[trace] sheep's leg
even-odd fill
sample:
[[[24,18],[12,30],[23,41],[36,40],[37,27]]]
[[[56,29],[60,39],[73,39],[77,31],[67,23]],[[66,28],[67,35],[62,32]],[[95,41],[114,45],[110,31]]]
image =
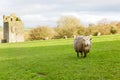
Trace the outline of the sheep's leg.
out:
[[[77,56],[79,59],[79,52],[77,52]]]
[[[84,58],[87,57],[87,53],[84,52]]]

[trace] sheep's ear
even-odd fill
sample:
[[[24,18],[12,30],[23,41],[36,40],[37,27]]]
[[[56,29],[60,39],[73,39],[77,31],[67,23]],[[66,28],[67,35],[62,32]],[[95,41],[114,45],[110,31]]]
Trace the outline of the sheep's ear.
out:
[[[89,35],[90,39],[91,41],[92,39],[92,35]]]

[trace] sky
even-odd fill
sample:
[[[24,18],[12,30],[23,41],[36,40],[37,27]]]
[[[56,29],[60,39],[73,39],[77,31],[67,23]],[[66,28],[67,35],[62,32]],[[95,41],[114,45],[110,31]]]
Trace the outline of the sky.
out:
[[[120,0],[1,0],[0,3],[0,26],[3,26],[3,15],[11,15],[9,14],[14,13],[21,18],[24,23],[24,24],[26,28],[36,27],[40,25],[47,25],[53,27],[55,27],[57,25],[57,21],[59,20],[61,16],[73,16],[79,19],[82,24],[85,25],[92,23],[96,24],[98,22],[103,19],[106,19],[112,21],[120,21]]]

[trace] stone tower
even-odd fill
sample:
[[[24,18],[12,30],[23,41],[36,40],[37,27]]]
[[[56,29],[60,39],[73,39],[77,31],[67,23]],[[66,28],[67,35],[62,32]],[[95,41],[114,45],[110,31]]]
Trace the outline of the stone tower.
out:
[[[3,26],[4,26],[3,30],[3,34],[4,42],[9,42],[7,43],[16,42],[24,42],[24,25],[20,18],[15,15],[16,14],[12,14],[9,16],[5,16],[4,14],[3,19]]]

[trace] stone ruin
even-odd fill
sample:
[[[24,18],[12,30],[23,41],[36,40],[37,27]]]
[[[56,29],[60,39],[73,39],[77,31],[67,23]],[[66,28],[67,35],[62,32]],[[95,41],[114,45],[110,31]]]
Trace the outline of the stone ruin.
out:
[[[14,14],[9,15],[11,16],[5,16],[4,14],[3,19],[3,41],[1,42],[9,42],[7,43],[16,42],[24,42],[24,25],[21,19]]]

